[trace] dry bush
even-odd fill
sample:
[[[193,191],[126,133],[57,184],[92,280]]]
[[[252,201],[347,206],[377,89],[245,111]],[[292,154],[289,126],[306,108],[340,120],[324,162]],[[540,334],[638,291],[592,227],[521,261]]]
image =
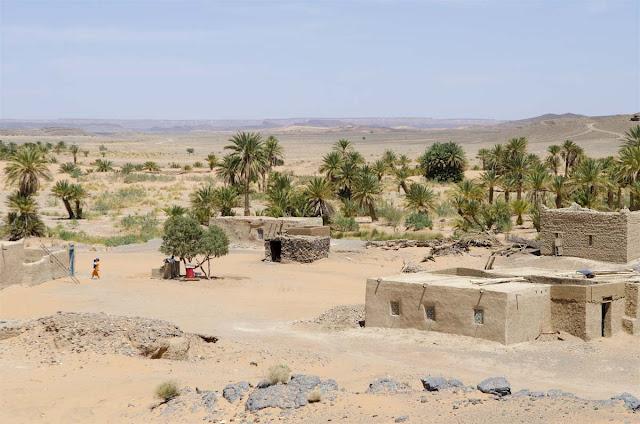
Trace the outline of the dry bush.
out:
[[[156,388],[155,393],[157,397],[166,402],[180,395],[180,393],[176,383],[173,381],[167,381],[162,383]]]
[[[288,383],[291,377],[291,371],[289,367],[285,364],[281,364],[272,366],[269,370],[267,378],[270,384],[275,385],[273,384],[281,383],[285,384]]]
[[[321,402],[322,398],[322,394],[320,390],[319,389],[315,389],[308,394],[307,400],[310,404],[311,403]]]

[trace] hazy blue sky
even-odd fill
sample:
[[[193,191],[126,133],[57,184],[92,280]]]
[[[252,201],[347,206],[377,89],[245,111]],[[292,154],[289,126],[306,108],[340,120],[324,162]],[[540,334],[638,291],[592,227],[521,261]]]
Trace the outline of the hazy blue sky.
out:
[[[54,1],[0,0],[1,73],[0,86],[0,117],[5,118],[141,118],[186,119],[304,117],[465,117],[511,119],[553,112],[596,114],[630,113],[640,110],[640,0],[540,0],[308,1]]]

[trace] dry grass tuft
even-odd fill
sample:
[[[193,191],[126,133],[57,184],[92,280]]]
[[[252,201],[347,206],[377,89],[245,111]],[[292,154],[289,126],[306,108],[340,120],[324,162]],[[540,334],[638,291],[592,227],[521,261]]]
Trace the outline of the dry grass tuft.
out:
[[[284,384],[288,383],[291,378],[291,371],[289,367],[285,364],[280,364],[278,365],[272,366],[269,370],[267,378],[270,384],[274,385],[280,383]]]
[[[156,388],[155,393],[157,397],[166,402],[180,395],[180,393],[176,383],[173,381],[167,381],[162,383]]]
[[[309,393],[307,399],[309,403],[314,403],[321,402],[322,398],[322,394],[320,390],[316,389]]]

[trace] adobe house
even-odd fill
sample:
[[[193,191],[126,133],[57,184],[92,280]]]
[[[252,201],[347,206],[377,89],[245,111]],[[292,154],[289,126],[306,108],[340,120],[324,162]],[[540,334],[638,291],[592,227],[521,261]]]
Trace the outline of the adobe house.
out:
[[[280,234],[265,240],[265,261],[286,263],[290,262],[309,263],[324,258],[328,258],[330,247],[330,237],[324,236],[294,235],[286,234]]]
[[[48,252],[40,248],[28,248],[24,246],[24,240],[16,241],[0,241],[0,289],[17,284],[21,284],[36,285],[53,279],[65,277],[69,275],[70,256],[67,247],[56,248]]]
[[[294,229],[309,227],[322,227],[322,217],[285,217],[277,218],[261,216],[219,216],[211,219],[210,223],[219,227],[225,232],[231,242],[261,242],[268,238],[281,234]]]
[[[557,273],[533,268],[491,272],[462,268],[368,279],[366,289],[365,324],[372,327],[411,328],[477,337],[508,344],[533,340],[541,334],[556,331],[564,331],[586,340],[613,336],[623,331],[640,336],[640,274],[628,272],[605,272],[592,278],[575,273]]]
[[[626,263],[640,257],[640,211],[631,212],[627,208],[617,212],[602,212],[580,207],[576,203],[568,208],[554,209],[542,208],[540,219],[540,231],[541,251],[542,255],[571,256],[594,260],[617,263]]]

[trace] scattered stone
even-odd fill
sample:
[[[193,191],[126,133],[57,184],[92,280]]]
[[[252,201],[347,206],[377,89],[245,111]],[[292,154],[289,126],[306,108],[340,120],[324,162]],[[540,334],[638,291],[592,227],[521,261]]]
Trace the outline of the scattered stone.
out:
[[[251,412],[270,407],[276,407],[282,409],[288,409],[299,408],[307,405],[309,392],[313,390],[319,390],[324,396],[338,390],[338,385],[333,379],[322,380],[318,377],[298,374],[293,376],[287,384],[282,384],[270,385],[266,387],[257,387],[249,396],[245,405],[246,409]]]
[[[420,265],[410,261],[403,263],[401,270],[402,273],[417,273],[427,271],[425,270],[427,269]]]
[[[394,422],[397,423],[405,422],[408,421],[409,417],[405,415],[406,416],[402,416],[395,418]]]
[[[376,394],[389,394],[409,392],[411,388],[405,383],[401,383],[389,378],[379,378],[370,383],[366,392]]]
[[[223,396],[228,402],[232,403],[239,399],[243,397],[244,393],[249,390],[250,386],[248,382],[244,381],[236,383],[227,385],[223,390]]]
[[[438,391],[450,389],[461,388],[465,386],[460,380],[454,379],[447,379],[441,376],[428,376],[420,379],[426,391]]]
[[[496,395],[500,397],[512,394],[511,393],[511,387],[508,381],[503,377],[493,377],[484,380],[477,385],[477,389],[483,393],[492,394]]]
[[[362,326],[361,323],[364,322],[365,316],[365,308],[364,304],[356,304],[352,305],[340,305],[332,308],[326,311],[310,322],[314,324],[317,324],[327,329],[335,329],[358,328]]]
[[[611,398],[613,400],[622,400],[627,408],[635,412],[640,410],[640,400],[632,394],[626,392],[621,394],[620,394]]]

